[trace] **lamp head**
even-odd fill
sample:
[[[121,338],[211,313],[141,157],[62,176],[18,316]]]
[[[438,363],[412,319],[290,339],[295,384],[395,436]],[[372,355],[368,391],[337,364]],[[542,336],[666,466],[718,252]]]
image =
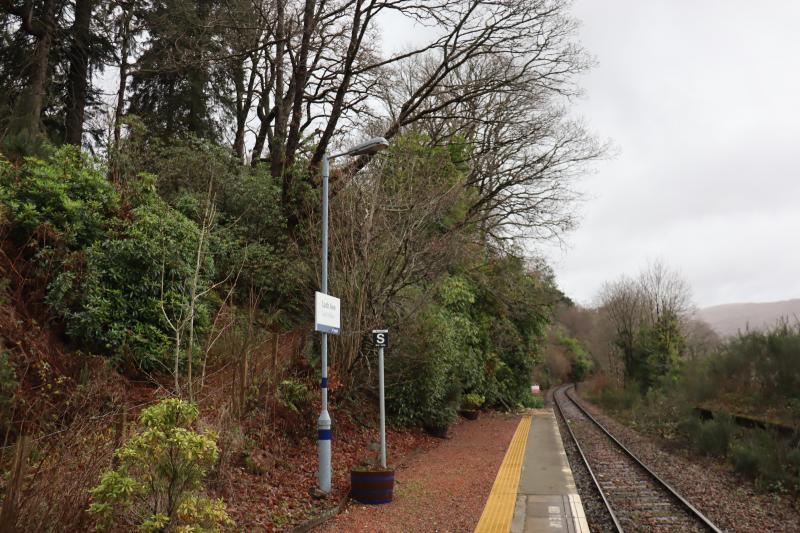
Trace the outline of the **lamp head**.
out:
[[[388,147],[389,143],[384,137],[376,137],[356,146],[347,152],[348,155],[352,155],[354,156],[374,154]]]

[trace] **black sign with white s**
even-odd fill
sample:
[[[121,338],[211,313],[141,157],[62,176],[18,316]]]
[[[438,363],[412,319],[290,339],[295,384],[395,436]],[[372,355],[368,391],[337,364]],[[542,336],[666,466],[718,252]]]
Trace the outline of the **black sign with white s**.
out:
[[[372,330],[372,338],[373,344],[377,347],[386,347],[388,344],[388,330]]]

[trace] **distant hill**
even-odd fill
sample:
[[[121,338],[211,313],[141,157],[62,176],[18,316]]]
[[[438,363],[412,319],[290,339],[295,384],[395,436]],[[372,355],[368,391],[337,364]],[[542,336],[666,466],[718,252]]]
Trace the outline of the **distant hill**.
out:
[[[708,323],[714,331],[723,337],[733,335],[748,328],[752,330],[761,330],[772,326],[783,317],[787,317],[791,322],[800,321],[800,299],[793,299],[784,301],[761,303],[741,303],[727,304],[703,308],[698,311],[699,318]]]

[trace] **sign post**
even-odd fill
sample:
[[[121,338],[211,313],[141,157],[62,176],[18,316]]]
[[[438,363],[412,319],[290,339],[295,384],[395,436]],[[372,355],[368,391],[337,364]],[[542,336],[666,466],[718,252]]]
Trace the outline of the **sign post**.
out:
[[[316,330],[321,332],[321,372],[322,408],[318,423],[318,448],[319,468],[318,472],[319,488],[323,493],[331,493],[331,422],[327,407],[327,337],[328,333],[339,334],[340,330],[339,303],[338,299],[327,299],[328,287],[329,195],[329,164],[331,159],[343,156],[373,155],[389,146],[389,142],[384,137],[375,137],[344,152],[329,156],[327,150],[323,152],[321,163],[322,184],[321,227],[321,266],[320,289],[315,300],[322,303],[317,305]],[[331,317],[324,317],[331,320],[320,320],[320,310],[331,313]]]
[[[387,467],[386,435],[385,428],[385,405],[384,382],[384,350],[388,343],[388,330],[372,330],[372,339],[375,346],[379,348],[378,357],[379,393],[380,421],[380,443],[381,465],[384,469]]]
[[[319,489],[327,494],[331,491],[331,419],[327,407],[328,378],[327,369],[327,334],[339,334],[341,325],[340,320],[340,300],[321,292],[315,292],[315,330],[322,333],[321,346],[321,379],[322,401],[321,413],[318,419],[318,449],[319,469],[318,473]],[[323,289],[327,289],[326,282]]]

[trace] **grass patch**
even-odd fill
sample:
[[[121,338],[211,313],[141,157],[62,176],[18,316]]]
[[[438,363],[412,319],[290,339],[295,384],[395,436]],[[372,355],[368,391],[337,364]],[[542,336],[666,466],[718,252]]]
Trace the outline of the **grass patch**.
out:
[[[523,396],[522,403],[522,407],[530,409],[539,409],[544,407],[545,402],[543,396],[539,395],[527,394],[529,395]]]

